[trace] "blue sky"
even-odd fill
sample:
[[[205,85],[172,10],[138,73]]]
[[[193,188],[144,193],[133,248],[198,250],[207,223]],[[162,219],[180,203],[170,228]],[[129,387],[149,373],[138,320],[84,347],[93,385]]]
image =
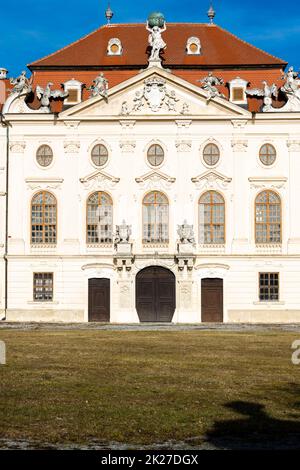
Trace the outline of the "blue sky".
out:
[[[1,8],[0,66],[8,68],[11,76],[18,75],[24,68],[26,64],[34,61],[80,38],[105,23],[104,12],[108,2],[101,0],[51,0],[51,2],[42,2],[38,0],[14,0],[10,5],[7,1]],[[292,2],[285,4],[278,0],[270,0],[246,2],[239,0],[215,0],[214,4],[217,14],[215,21],[219,25],[249,42],[287,61],[298,70],[300,66],[300,2]],[[111,7],[115,14],[113,21],[117,23],[128,22],[144,22],[151,11],[158,10],[164,13],[168,22],[208,22],[206,13],[209,6],[209,0],[201,0],[197,2],[190,0],[181,1],[175,0],[128,1],[111,0]]]

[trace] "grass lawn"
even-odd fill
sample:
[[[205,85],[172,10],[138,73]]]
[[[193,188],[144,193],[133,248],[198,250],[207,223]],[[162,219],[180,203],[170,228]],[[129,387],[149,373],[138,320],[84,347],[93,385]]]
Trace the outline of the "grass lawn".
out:
[[[61,331],[24,331],[0,330],[0,339],[7,343],[7,366],[0,366],[0,438],[19,439],[36,439],[40,441],[57,443],[70,442],[84,443],[93,439],[104,442],[116,441],[132,444],[148,444],[170,440],[177,441],[206,436],[212,442],[219,436],[254,436],[258,433],[269,434],[271,438],[283,437],[290,433],[300,435],[300,367],[291,364],[291,343],[300,337],[295,333],[273,331],[255,332],[193,331]]]

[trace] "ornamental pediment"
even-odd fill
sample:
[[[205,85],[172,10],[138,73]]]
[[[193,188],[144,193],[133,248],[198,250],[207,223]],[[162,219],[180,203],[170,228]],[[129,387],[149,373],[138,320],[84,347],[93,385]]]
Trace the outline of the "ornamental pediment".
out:
[[[111,175],[103,171],[99,170],[96,171],[82,178],[80,178],[80,182],[83,184],[84,188],[88,190],[93,189],[113,189],[115,186],[120,180],[120,178]]]
[[[226,189],[231,182],[233,178],[230,178],[216,171],[208,171],[196,177],[191,178],[192,182],[196,185],[197,189],[215,189],[217,188],[222,189]]]
[[[135,178],[135,181],[144,189],[168,189],[176,180],[176,178],[170,176],[157,170],[155,171],[151,171],[139,177]]]
[[[216,96],[207,101],[207,93],[201,88],[163,69],[152,67],[113,87],[108,89],[107,96],[95,96],[61,113],[60,118],[66,120],[77,117],[81,119],[92,117],[98,118],[105,117],[124,119],[135,119],[145,116],[171,116],[186,119],[195,116],[199,117],[208,115],[215,116],[226,116],[230,119],[237,117],[251,118],[251,114],[246,110],[235,105],[222,97]]]

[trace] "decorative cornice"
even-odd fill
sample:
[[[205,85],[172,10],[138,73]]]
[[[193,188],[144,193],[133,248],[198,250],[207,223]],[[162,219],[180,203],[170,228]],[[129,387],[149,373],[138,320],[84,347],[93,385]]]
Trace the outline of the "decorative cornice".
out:
[[[80,178],[80,182],[83,183],[85,189],[89,190],[90,189],[113,189],[118,182],[119,184],[120,178],[110,175],[100,170],[98,170],[87,176],[86,177]]]
[[[32,177],[34,178],[26,178],[25,181],[27,185],[27,189],[35,190],[40,189],[60,189],[62,184],[65,180],[62,178],[38,178]]]
[[[234,152],[246,152],[248,145],[248,141],[246,140],[239,139],[235,139],[231,141],[231,145],[233,149]]]
[[[134,125],[135,127],[136,121],[131,119],[132,120],[127,119],[129,120],[119,120],[119,122],[122,128],[125,129],[133,129]]]
[[[292,140],[287,140],[287,146],[289,150],[289,151],[294,152],[299,152],[300,150],[300,140],[296,140],[290,139]]]
[[[192,141],[190,140],[177,140],[175,143],[175,145],[177,149],[178,152],[189,152],[191,149],[192,145]]]
[[[285,177],[249,177],[248,180],[251,184],[251,188],[253,189],[257,189],[270,188],[279,189],[284,188],[285,185],[289,178]]]
[[[24,151],[26,147],[26,142],[24,141],[11,141],[9,145],[9,148],[12,153],[24,153]]]
[[[140,177],[135,178],[135,181],[138,183],[142,183],[150,179],[151,180],[156,179],[163,180],[167,182],[173,183],[177,180],[175,179],[177,178],[171,177],[161,172],[157,171],[152,171]]]
[[[243,119],[239,120],[234,119],[232,120],[231,121],[232,126],[236,129],[244,129],[246,126],[248,122],[247,120],[241,120]]]
[[[189,128],[191,126],[192,122],[192,120],[190,119],[178,119],[180,120],[175,120],[175,122],[178,128]]]
[[[119,145],[122,151],[122,152],[127,153],[125,152],[130,153],[134,152],[134,150],[136,146],[136,142],[132,140],[123,140],[119,142]]]
[[[80,141],[65,141],[64,144],[65,153],[78,153],[80,148]]]
[[[78,128],[80,124],[80,121],[79,120],[75,121],[77,120],[71,120],[69,121],[64,121],[65,126],[69,129],[73,130]]]
[[[191,178],[191,181],[196,184],[197,189],[205,189],[218,187],[221,189],[227,189],[227,188],[230,182],[231,184],[232,179],[221,174],[216,171],[208,171],[203,174],[199,175],[196,177]]]

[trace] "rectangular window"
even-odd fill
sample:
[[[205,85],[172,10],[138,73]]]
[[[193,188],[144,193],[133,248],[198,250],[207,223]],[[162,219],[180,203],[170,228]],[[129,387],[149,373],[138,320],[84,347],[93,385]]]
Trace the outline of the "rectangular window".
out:
[[[39,302],[49,301],[53,301],[53,273],[34,273],[33,278],[33,300]]]
[[[259,300],[262,301],[279,301],[279,273],[259,273]]]
[[[77,89],[69,89],[67,90],[69,94],[65,101],[66,104],[71,103],[78,103],[79,101],[79,90]]]
[[[232,92],[233,96],[233,101],[243,101],[245,100],[244,93],[244,89],[242,88],[233,88]]]

